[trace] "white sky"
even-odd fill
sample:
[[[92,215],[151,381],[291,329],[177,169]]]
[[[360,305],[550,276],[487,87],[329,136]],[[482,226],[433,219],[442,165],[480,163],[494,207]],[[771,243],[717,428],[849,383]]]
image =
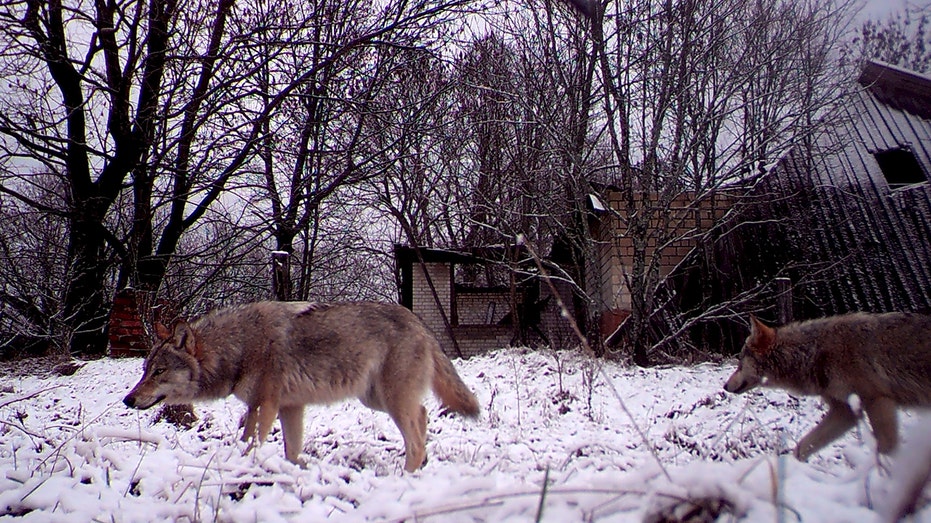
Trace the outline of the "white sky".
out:
[[[931,9],[931,0],[865,0],[865,6],[860,16],[863,20],[874,18],[882,17],[891,12],[896,11],[901,11],[908,5],[927,9]]]

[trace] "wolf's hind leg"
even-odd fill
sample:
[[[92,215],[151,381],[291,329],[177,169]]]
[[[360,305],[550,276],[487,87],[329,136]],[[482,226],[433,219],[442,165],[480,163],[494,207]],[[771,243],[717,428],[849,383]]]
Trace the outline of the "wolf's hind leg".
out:
[[[889,398],[883,397],[868,400],[864,400],[863,407],[868,416],[872,431],[877,442],[877,451],[882,454],[887,454],[893,451],[896,447],[898,443],[897,416],[897,404]]]
[[[412,472],[421,467],[426,457],[425,445],[426,439],[426,412],[424,407],[417,402],[411,402],[414,404],[400,405],[388,405],[389,413],[401,432],[405,445],[406,460],[404,469],[408,472]]]
[[[801,461],[805,461],[810,456],[842,435],[856,424],[858,418],[847,403],[833,399],[826,399],[829,406],[828,412],[815,428],[802,438],[795,450],[795,457]]]
[[[293,463],[301,464],[298,457],[303,447],[303,405],[296,406],[280,407],[278,415],[282,428],[286,458]]]

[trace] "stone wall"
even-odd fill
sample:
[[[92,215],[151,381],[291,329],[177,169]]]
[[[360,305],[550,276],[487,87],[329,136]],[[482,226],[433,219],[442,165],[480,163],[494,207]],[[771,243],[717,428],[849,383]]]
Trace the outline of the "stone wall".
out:
[[[697,245],[695,230],[703,231],[719,222],[726,212],[730,210],[735,198],[729,193],[722,191],[713,198],[706,198],[696,201],[694,194],[686,192],[676,196],[668,206],[668,220],[652,219],[646,234],[646,252],[647,262],[656,259],[661,277],[668,275],[692,250]],[[618,216],[627,216],[626,204],[618,191],[610,190],[601,195],[602,201],[615,212],[603,214],[602,220],[592,229],[597,251],[596,269],[599,273],[600,285],[597,294],[601,302],[598,306],[599,311],[628,311],[631,307],[631,298],[626,285],[626,275],[631,272],[634,252],[634,238],[627,234],[625,225]],[[655,208],[658,216],[666,214],[655,195],[650,198],[649,205]]]

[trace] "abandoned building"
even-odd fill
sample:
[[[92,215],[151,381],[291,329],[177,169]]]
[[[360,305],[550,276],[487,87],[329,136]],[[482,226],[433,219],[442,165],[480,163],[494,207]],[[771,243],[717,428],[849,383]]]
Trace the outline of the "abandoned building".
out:
[[[527,252],[518,246],[476,248],[455,250],[423,248],[396,245],[394,251],[400,282],[402,304],[420,316],[436,335],[444,351],[451,356],[468,357],[493,349],[515,344],[528,345],[539,343],[551,346],[573,346],[571,327],[561,314],[548,285],[541,284]],[[572,308],[572,289],[565,281],[552,281],[567,307]]]
[[[770,322],[812,318],[857,311],[930,311],[931,303],[931,77],[876,61],[866,63],[857,81],[858,88],[851,101],[838,107],[834,126],[813,148],[799,145],[790,150],[741,196],[741,204],[723,223],[667,275],[655,301],[663,304],[651,317],[651,344],[669,339],[670,332],[684,331],[674,342],[731,354],[738,350],[747,333],[746,313],[753,312]],[[617,345],[626,334],[622,325],[607,342]],[[702,316],[704,311],[726,309],[730,313]]]

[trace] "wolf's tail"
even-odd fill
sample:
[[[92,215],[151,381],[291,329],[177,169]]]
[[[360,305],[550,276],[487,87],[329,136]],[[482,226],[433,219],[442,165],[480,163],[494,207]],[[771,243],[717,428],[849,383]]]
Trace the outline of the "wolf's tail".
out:
[[[433,352],[434,369],[433,384],[433,390],[442,403],[445,410],[455,412],[473,418],[478,417],[480,409],[477,399],[460,378],[448,357],[437,346]]]

